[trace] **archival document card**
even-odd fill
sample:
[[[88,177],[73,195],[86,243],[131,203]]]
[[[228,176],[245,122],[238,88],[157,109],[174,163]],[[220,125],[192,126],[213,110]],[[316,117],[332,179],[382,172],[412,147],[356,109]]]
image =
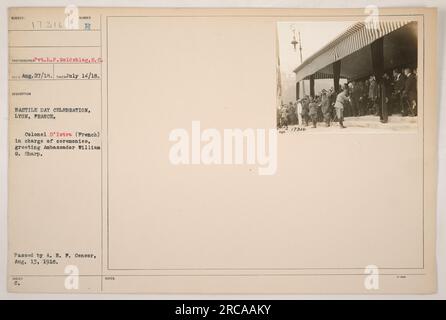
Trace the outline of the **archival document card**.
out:
[[[10,292],[264,294],[323,293],[434,293],[436,289],[435,226],[437,135],[436,9],[419,8],[315,9],[192,9],[90,8],[70,6],[65,8],[9,8],[9,121],[8,288]]]

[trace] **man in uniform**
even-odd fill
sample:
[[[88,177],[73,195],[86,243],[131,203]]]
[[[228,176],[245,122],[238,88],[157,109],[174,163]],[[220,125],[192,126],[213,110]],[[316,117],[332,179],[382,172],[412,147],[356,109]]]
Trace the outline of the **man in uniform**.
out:
[[[407,107],[408,112],[410,116],[416,116],[417,114],[417,80],[415,75],[410,68],[405,68],[404,72],[406,76],[405,87],[404,86],[403,97],[404,101]]]
[[[343,112],[345,107],[349,105],[348,88],[344,87],[343,91],[338,94],[336,100],[335,106],[337,117],[339,122],[340,128],[346,128],[343,124],[343,118],[344,120]]]
[[[329,100],[330,108],[329,107],[330,115],[330,121],[333,121],[335,118],[335,113],[334,106],[336,99],[336,94],[333,87],[331,87],[328,92],[327,96]]]
[[[393,111],[397,112],[401,112],[403,116],[404,115],[406,114],[406,110],[404,110],[404,106],[402,98],[402,94],[404,90],[405,84],[405,76],[398,69],[394,69],[393,71],[394,81],[394,90],[392,98],[393,102]]]
[[[298,99],[300,100],[297,100],[296,109],[296,115],[298,119],[298,124],[301,128],[303,126],[302,119],[302,108],[303,110],[302,103],[302,99]]]
[[[364,97],[364,87],[365,85],[363,81],[359,81],[357,82],[358,98],[358,116],[360,116],[365,115],[365,111],[364,102],[365,102]]]
[[[325,89],[322,90],[321,99],[321,109],[323,116],[324,122],[325,122],[327,127],[331,126],[330,125],[331,111],[331,107],[330,100]]]
[[[318,111],[318,107],[317,103],[314,98],[314,97],[311,96],[309,101],[309,114],[311,118],[313,126],[313,128],[316,128],[317,122]]]
[[[369,80],[365,80],[364,83],[362,95],[363,99],[362,99],[364,115],[368,115],[369,113],[369,107],[370,103],[369,98],[369,89],[370,85]]]
[[[302,119],[305,124],[305,126],[308,126],[309,120],[309,98],[307,94],[303,99],[302,104]]]
[[[380,86],[380,98],[381,98],[380,102],[381,108],[380,116],[380,120],[383,124],[388,122],[388,112],[391,96],[392,91],[391,82],[390,78],[387,73],[384,73]]]
[[[279,128],[287,128],[288,124],[288,113],[287,106],[284,104],[282,104],[279,109]]]
[[[360,114],[360,110],[359,103],[361,95],[361,89],[359,85],[356,81],[352,81],[350,89],[351,89],[351,115],[354,116],[359,116]]]
[[[375,76],[371,75],[373,76],[370,76],[369,87],[369,98],[372,112],[376,115],[379,115],[380,111],[379,112],[378,99],[378,85],[376,81]]]
[[[288,107],[288,123],[289,125],[293,125],[297,124],[297,119],[296,114],[295,107],[292,101],[290,101]]]

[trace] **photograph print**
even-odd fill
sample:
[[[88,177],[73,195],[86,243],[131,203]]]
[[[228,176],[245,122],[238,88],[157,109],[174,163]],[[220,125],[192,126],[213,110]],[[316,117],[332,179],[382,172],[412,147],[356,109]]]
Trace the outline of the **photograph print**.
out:
[[[418,98],[418,22],[407,20],[380,20],[371,24],[364,21],[305,21],[277,22],[278,51],[277,72],[277,127],[280,133],[295,132],[417,132]]]

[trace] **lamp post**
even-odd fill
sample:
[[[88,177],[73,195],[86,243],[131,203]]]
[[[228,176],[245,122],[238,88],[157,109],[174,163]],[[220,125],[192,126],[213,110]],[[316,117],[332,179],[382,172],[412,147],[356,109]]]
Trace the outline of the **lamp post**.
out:
[[[296,52],[297,48],[297,45],[299,45],[300,59],[300,64],[302,64],[303,60],[302,55],[302,51],[301,38],[300,31],[297,32],[298,36],[298,41],[296,37],[296,32],[295,25],[291,25],[290,27],[292,34],[292,38],[293,36],[291,43],[293,47],[295,52]],[[305,94],[305,88],[303,80],[302,81],[302,92],[304,96]]]

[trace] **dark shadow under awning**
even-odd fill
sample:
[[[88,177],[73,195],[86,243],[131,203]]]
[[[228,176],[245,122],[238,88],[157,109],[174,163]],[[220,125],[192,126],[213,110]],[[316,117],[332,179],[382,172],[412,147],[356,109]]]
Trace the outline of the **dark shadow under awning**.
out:
[[[302,63],[299,67],[294,70],[296,74],[296,80],[309,79],[311,75],[315,79],[329,79],[334,77],[333,67],[333,63],[337,61],[341,61],[340,78],[345,78],[350,80],[365,77],[373,73],[371,44],[378,39],[383,38],[384,68],[386,70],[404,66],[416,67],[417,63],[417,22],[413,21],[381,21],[376,29],[368,29],[364,22],[359,22],[350,27],[347,31],[342,34]]]

